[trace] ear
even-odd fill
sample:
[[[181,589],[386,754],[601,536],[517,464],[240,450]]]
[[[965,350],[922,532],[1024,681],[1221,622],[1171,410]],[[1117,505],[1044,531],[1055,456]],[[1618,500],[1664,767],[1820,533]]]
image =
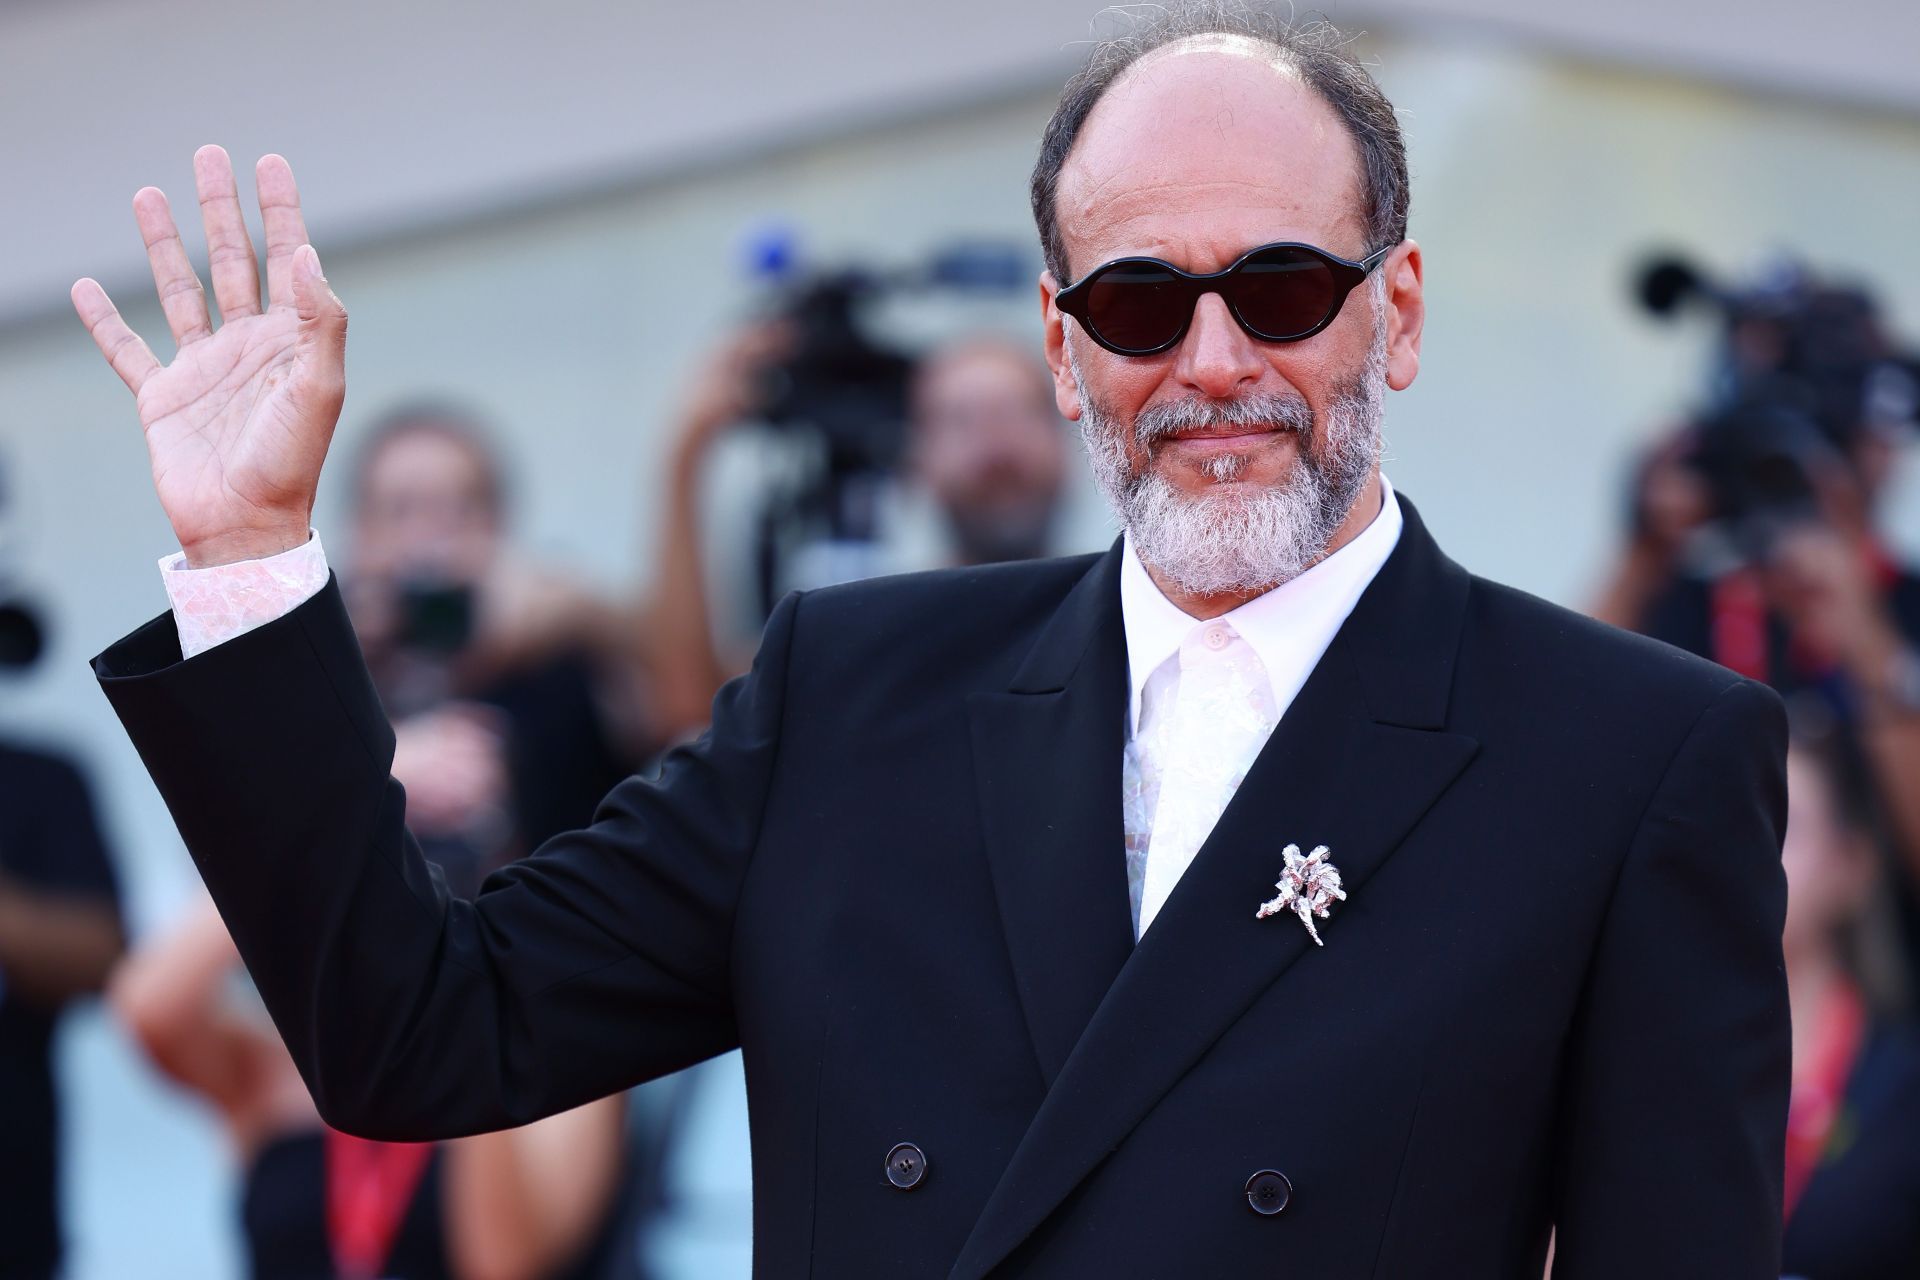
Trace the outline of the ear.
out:
[[[1054,301],[1060,288],[1050,270],[1043,270],[1038,279],[1043,321],[1045,357],[1052,376],[1057,410],[1068,420],[1077,421],[1081,415],[1079,389],[1067,356],[1064,316]]]
[[[1423,265],[1420,247],[1409,238],[1395,248],[1379,268],[1386,282],[1387,336],[1387,383],[1393,390],[1403,390],[1412,384],[1418,372],[1425,313],[1423,289]]]

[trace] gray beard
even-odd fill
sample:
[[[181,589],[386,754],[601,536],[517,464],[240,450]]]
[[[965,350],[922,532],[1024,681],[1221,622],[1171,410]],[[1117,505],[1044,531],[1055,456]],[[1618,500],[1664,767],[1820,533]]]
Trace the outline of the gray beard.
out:
[[[1299,394],[1250,396],[1230,401],[1187,400],[1148,408],[1136,415],[1130,434],[1150,461],[1137,473],[1131,469],[1126,443],[1127,428],[1091,398],[1068,343],[1068,358],[1079,388],[1081,432],[1096,483],[1128,534],[1140,558],[1185,593],[1202,595],[1265,590],[1291,580],[1321,560],[1380,462],[1386,357],[1383,315],[1365,363],[1352,380],[1337,387],[1325,414],[1324,431],[1316,435],[1313,411]],[[1297,432],[1300,446],[1285,481],[1255,492],[1222,489],[1189,496],[1150,465],[1156,444],[1175,431],[1226,425],[1245,427],[1274,426]],[[1220,483],[1239,478],[1249,462],[1245,454],[1223,454],[1206,463],[1207,474]]]

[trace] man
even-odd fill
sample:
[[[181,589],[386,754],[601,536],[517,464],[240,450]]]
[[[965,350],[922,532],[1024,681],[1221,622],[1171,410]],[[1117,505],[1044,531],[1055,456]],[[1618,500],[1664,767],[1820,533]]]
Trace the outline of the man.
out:
[[[1059,511],[1066,470],[1066,446],[1049,379],[1033,354],[1004,339],[981,334],[934,350],[919,364],[912,383],[909,454],[910,478],[929,495],[945,523],[953,564],[974,565],[1033,558],[1047,553]]]
[[[1405,164],[1390,105],[1328,30],[1222,33],[1211,9],[1167,9],[1095,55],[1048,126],[1035,176],[1048,352],[1062,411],[1079,420],[1127,536],[1105,555],[883,580],[789,597],[771,617],[753,673],[722,691],[708,737],[608,796],[594,825],[495,875],[472,903],[448,899],[404,836],[386,762],[390,739],[308,532],[311,496],[342,389],[344,316],[306,243],[285,161],[260,164],[271,307],[258,315],[224,153],[197,158],[225,327],[212,329],[158,192],[135,197],[164,300],[190,356],[161,369],[90,281],[75,287],[80,314],[136,394],[192,592],[277,571],[315,593],[243,635],[180,605],[97,658],[97,671],[160,786],[326,1116],[360,1133],[421,1138],[521,1122],[741,1044],[753,1099],[756,1263],[761,1275],[1537,1277],[1553,1231],[1559,1277],[1775,1275],[1788,1042],[1780,948],[1783,719],[1774,695],[1717,667],[1467,575],[1377,474],[1381,392],[1412,382],[1420,353],[1422,254],[1405,235]]]
[[[636,744],[614,729],[633,718],[606,714],[623,701],[603,695],[625,672],[630,618],[547,566],[528,559],[514,550],[503,465],[480,422],[458,407],[422,402],[395,407],[372,423],[355,457],[351,510],[351,552],[341,570],[343,594],[376,689],[415,768],[409,791],[412,829],[433,828],[440,852],[484,870],[494,861],[529,851],[550,835],[587,823],[603,793],[658,746]]]

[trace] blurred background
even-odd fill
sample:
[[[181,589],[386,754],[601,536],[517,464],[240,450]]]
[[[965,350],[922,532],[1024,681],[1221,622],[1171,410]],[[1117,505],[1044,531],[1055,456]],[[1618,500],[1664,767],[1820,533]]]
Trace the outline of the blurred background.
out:
[[[1041,127],[1095,28],[1088,0],[709,6],[467,0],[260,6],[232,0],[11,0],[0,23],[0,629],[0,792],[20,822],[0,816],[0,1091],[32,1100],[38,1045],[51,1043],[66,1271],[73,1278],[242,1276],[249,1246],[297,1248],[296,1200],[357,1159],[374,1185],[442,1186],[437,1222],[387,1222],[374,1194],[357,1230],[378,1242],[437,1233],[452,1275],[745,1276],[750,1192],[737,1065],[722,1059],[526,1142],[435,1153],[427,1169],[322,1139],[261,1025],[162,804],[86,669],[89,656],[166,607],[154,560],[174,547],[154,497],[133,406],[70,312],[66,287],[90,273],[169,357],[128,198],[145,183],[167,190],[195,255],[191,153],[219,141],[244,175],[270,149],[294,164],[312,237],[353,317],[348,400],[317,514],[400,735],[411,820],[447,866],[475,876],[587,816],[604,787],[698,727],[714,683],[745,663],[769,598],[788,587],[902,568],[1103,548],[1115,533],[1039,375],[1038,267],[1025,187]],[[1808,1205],[1836,1151],[1834,1117],[1912,990],[1920,865],[1920,581],[1920,491],[1911,431],[1920,389],[1920,10],[1904,0],[1838,0],[1817,10],[1715,1],[1542,7],[1517,0],[1373,0],[1327,5],[1402,113],[1430,303],[1422,377],[1387,404],[1388,469],[1452,555],[1479,572],[1699,650],[1795,694],[1799,781],[1824,807],[1798,824],[1802,882],[1855,886],[1805,908],[1795,1021],[1817,1029],[1794,1100]],[[561,1207],[507,1240],[513,1213],[549,1177]],[[0,1120],[10,1143],[44,1142],[44,1123]],[[34,846],[55,824],[87,849]]]

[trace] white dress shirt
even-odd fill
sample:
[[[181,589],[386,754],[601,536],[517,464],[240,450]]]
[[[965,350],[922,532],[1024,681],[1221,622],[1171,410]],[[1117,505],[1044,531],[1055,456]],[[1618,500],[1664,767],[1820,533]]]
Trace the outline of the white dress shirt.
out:
[[[1125,855],[1136,937],[1149,925],[1271,732],[1398,541],[1403,519],[1391,487],[1382,475],[1380,512],[1356,538],[1296,578],[1206,623],[1186,615],[1159,591],[1127,538],[1120,573],[1120,600],[1130,672],[1129,736],[1122,762]],[[271,557],[194,570],[175,552],[159,560],[185,659],[286,614],[324,587],[329,572],[320,540],[314,533],[306,544]],[[1209,666],[1189,682],[1187,706],[1181,706],[1183,644],[1190,664]],[[1155,836],[1161,840],[1161,860],[1151,858]]]
[[[1129,740],[1122,760],[1123,804],[1129,889],[1137,936],[1144,932],[1262,746],[1399,540],[1403,519],[1390,484],[1381,476],[1381,510],[1357,537],[1295,578],[1204,624],[1183,612],[1157,588],[1127,538],[1120,573],[1120,593],[1130,677]],[[1242,692],[1258,727],[1244,727],[1215,707],[1179,714],[1183,643],[1191,655],[1212,650],[1231,658],[1243,645],[1252,652],[1237,670],[1267,684]],[[1149,868],[1155,835],[1175,845],[1177,866]],[[1162,784],[1185,788],[1178,808],[1162,803]],[[1176,829],[1166,833],[1155,826],[1164,808]]]

